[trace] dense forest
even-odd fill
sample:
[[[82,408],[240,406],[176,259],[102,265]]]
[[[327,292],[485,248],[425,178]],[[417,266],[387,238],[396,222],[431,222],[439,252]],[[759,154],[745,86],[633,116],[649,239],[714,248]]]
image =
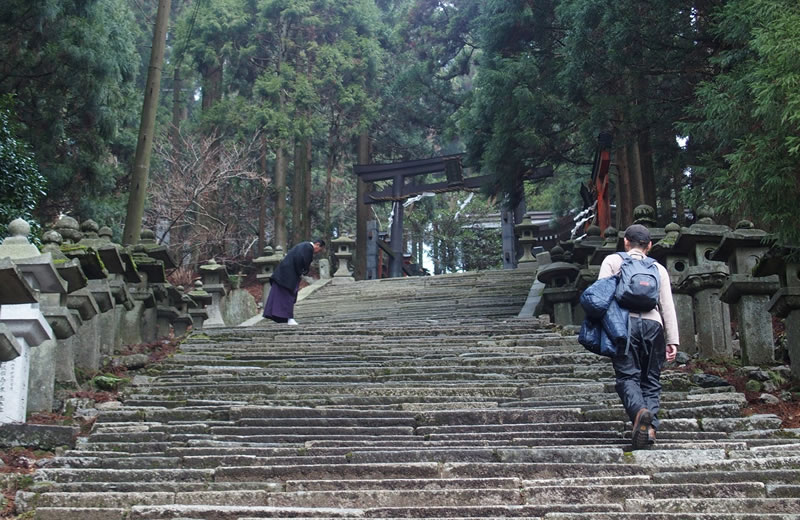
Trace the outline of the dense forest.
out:
[[[787,244],[800,244],[800,2],[790,0],[306,0],[4,0],[0,10],[0,237],[9,221],[20,215],[45,228],[61,213],[111,226],[122,237],[158,8],[170,8],[143,222],[186,263],[214,256],[236,261],[258,254],[266,243],[285,247],[310,236],[332,237],[356,231],[356,179],[352,172],[361,145],[371,162],[390,162],[464,152],[464,167],[496,179],[477,196],[456,192],[421,199],[405,212],[412,253],[433,250],[437,272],[495,265],[498,236],[470,225],[504,204],[512,206],[524,197],[529,209],[550,210],[561,216],[582,207],[579,186],[588,182],[599,133],[612,134],[614,194],[620,224],[630,223],[634,206],[647,203],[657,209],[660,224],[687,221],[699,204],[711,204],[725,224],[749,218]],[[385,230],[391,207],[377,203],[369,209]],[[552,178],[532,180],[542,166],[553,167]]]

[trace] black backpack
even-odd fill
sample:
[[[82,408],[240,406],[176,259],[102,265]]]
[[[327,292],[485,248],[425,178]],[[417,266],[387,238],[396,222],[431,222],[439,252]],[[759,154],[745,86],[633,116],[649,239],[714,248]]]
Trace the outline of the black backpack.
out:
[[[620,306],[631,311],[640,312],[650,311],[656,307],[659,301],[659,273],[654,258],[645,257],[641,260],[634,259],[626,253],[620,251],[619,255],[624,259],[618,275],[619,280],[617,286],[615,297]]]

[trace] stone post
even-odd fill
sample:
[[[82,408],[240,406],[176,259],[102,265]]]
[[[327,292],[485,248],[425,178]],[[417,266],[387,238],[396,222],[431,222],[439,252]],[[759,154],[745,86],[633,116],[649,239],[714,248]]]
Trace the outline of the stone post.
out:
[[[141,283],[141,277],[137,270],[130,251],[118,244],[112,242],[113,233],[110,227],[104,226],[98,229],[97,243],[95,247],[109,272],[109,286],[115,301],[114,318],[113,341],[113,351],[115,352],[124,345],[125,331],[124,325],[127,314],[134,310],[136,303],[128,285]]]
[[[258,281],[262,284],[262,294],[261,307],[265,306],[271,286],[270,282],[270,278],[274,272],[274,270],[283,258],[283,250],[281,246],[277,246],[274,251],[272,247],[268,245],[264,248],[262,256],[252,260],[258,269],[256,277]]]
[[[193,332],[199,331],[203,329],[205,320],[207,320],[209,315],[206,309],[207,305],[211,304],[213,298],[209,293],[205,291],[201,280],[194,281],[194,289],[187,294],[192,299],[192,304],[189,309],[189,314],[192,319],[192,328]]]
[[[27,295],[23,293],[21,303],[0,305],[0,321],[8,333],[13,336],[19,354],[11,360],[0,363],[0,423],[24,422],[26,417],[31,367],[31,348],[40,346],[47,341],[55,341],[55,335],[39,307],[37,291],[62,293],[66,291],[66,283],[57,273],[50,254],[41,255],[38,249],[28,242],[27,236],[30,232],[30,225],[22,219],[16,219],[8,225],[10,236],[0,246],[0,258],[8,258],[14,263],[30,289]]]
[[[766,231],[755,229],[751,221],[742,221],[737,224],[736,230],[726,233],[711,259],[727,261],[732,273],[721,289],[720,299],[731,305],[737,323],[742,360],[745,365],[755,364],[760,365],[774,362],[774,343],[772,327],[772,320],[767,307],[770,298],[780,287],[778,276],[756,277],[752,275],[753,269],[768,249],[765,240],[767,236]]]
[[[536,245],[538,226],[532,223],[529,217],[526,216],[521,223],[514,226],[517,240],[523,250],[523,255],[517,261],[517,268],[521,269],[534,270],[538,267],[538,263],[532,253],[532,249]]]
[[[228,277],[226,269],[224,265],[217,264],[216,260],[212,258],[204,265],[200,266],[204,290],[212,296],[211,304],[207,307],[208,319],[203,323],[204,328],[221,327],[225,326],[222,310],[222,301],[227,292],[226,285],[228,282]]]
[[[333,277],[338,281],[354,281],[348,265],[349,260],[353,257],[353,247],[355,244],[355,240],[347,235],[343,235],[331,241],[334,249],[334,255],[338,262],[338,268]]]
[[[175,289],[181,297],[177,307],[178,311],[178,316],[173,323],[173,328],[175,337],[181,337],[186,335],[189,327],[193,322],[192,318],[189,312],[189,308],[195,304],[191,297],[184,293],[186,289],[182,286],[177,286]]]

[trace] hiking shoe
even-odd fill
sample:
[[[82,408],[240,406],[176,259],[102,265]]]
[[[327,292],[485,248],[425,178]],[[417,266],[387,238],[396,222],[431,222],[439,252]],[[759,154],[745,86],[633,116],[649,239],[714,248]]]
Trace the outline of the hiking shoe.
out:
[[[654,445],[656,441],[656,429],[651,426],[648,430],[648,437],[647,441],[648,445]]]
[[[633,450],[636,450],[644,448],[648,445],[649,436],[649,432],[652,422],[652,415],[647,408],[643,408],[638,411],[633,425],[632,438],[632,446]]]

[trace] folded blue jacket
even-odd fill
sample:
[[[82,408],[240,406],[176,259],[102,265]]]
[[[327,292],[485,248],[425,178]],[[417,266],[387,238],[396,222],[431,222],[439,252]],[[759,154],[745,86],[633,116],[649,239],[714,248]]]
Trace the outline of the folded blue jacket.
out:
[[[579,334],[579,342],[588,350],[596,354],[612,357],[616,355],[619,348],[624,349],[627,344],[629,311],[619,306],[614,297],[618,277],[609,277],[598,280],[585,290],[579,299],[586,315]]]

